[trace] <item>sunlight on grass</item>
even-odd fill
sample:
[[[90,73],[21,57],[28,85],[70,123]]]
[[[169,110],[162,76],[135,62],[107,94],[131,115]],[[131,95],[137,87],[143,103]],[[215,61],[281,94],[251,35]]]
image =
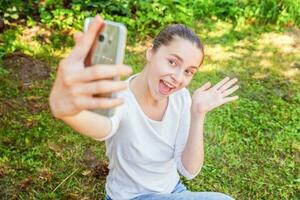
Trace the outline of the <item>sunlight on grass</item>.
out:
[[[203,32],[207,34],[207,37],[213,38],[214,37],[221,37],[226,33],[230,31],[231,28],[232,30],[233,25],[230,23],[219,21],[217,21],[214,26],[216,28],[212,31],[211,31],[206,30],[206,32]]]
[[[300,70],[296,68],[293,68],[288,70],[283,72],[284,76],[287,78],[292,79],[297,76],[297,78],[300,74]]]
[[[252,78],[257,79],[264,79],[268,77],[269,75],[265,73],[257,72],[252,76]]]
[[[220,68],[220,65],[209,63],[205,63],[199,68],[199,72],[210,72]]]
[[[205,50],[205,54],[208,58],[209,59],[213,61],[221,61],[219,62],[225,61],[229,61],[229,60],[234,58],[238,58],[242,56],[242,54],[234,52],[229,51],[226,47],[224,47],[221,45],[212,45],[214,46],[209,45],[211,46],[206,46]]]
[[[259,64],[261,65],[259,66],[262,66],[264,68],[269,68],[273,66],[273,65],[270,60],[264,59],[262,60],[261,60]]]
[[[261,35],[257,42],[258,44],[258,49],[263,49],[264,47],[272,45],[282,53],[284,54],[295,53],[300,53],[300,49],[299,39],[295,38],[297,37],[297,35],[289,34],[287,33],[283,35],[278,33],[266,33]]]

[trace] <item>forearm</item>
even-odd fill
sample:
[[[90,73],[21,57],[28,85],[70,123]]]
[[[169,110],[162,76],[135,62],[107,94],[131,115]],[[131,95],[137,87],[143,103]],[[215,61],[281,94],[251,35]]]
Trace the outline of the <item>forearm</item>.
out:
[[[64,122],[83,135],[96,139],[100,139],[100,140],[105,137],[110,133],[112,126],[111,128],[111,123],[109,118],[100,115],[92,112],[90,111],[84,110],[77,114],[77,115],[69,117],[63,117],[61,118]]]
[[[205,115],[193,115],[192,113],[191,117],[191,121],[188,139],[183,152],[182,155],[181,160],[184,167],[190,174],[194,174],[202,167],[204,160],[204,152],[203,133],[204,121]]]

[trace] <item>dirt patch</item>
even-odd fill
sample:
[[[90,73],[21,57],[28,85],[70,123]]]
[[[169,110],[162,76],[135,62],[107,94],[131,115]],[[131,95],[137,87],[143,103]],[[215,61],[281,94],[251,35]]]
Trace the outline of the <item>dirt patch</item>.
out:
[[[86,170],[90,172],[83,175],[91,175],[97,178],[103,179],[108,175],[109,171],[108,166],[108,162],[105,160],[98,160],[95,154],[90,148],[86,148],[83,155],[83,164],[90,170]]]
[[[0,178],[6,175],[7,174],[7,170],[4,166],[0,166]]]
[[[24,179],[19,183],[19,187],[21,190],[25,190],[27,188],[32,184],[33,180],[31,176],[28,177]]]
[[[0,115],[2,113],[14,111],[21,111],[25,109],[27,109],[30,113],[34,114],[42,111],[43,110],[50,110],[49,105],[46,103],[40,101],[41,98],[32,98],[28,97],[30,98],[21,98],[5,100],[1,102],[0,109]]]
[[[31,128],[39,125],[38,120],[32,118],[26,117],[30,114],[35,114],[44,111],[49,111],[50,109],[47,100],[43,95],[35,94],[41,89],[45,89],[46,82],[43,81],[50,77],[51,69],[49,65],[40,60],[36,59],[25,54],[20,52],[16,52],[11,54],[6,55],[1,63],[3,66],[9,73],[2,76],[0,80],[4,82],[4,86],[7,90],[3,92],[3,94],[7,92],[18,90],[14,98],[0,98],[0,118],[4,119],[4,124],[0,123],[0,127],[4,129],[4,130],[9,127],[8,122],[15,125],[16,127],[23,126],[27,128]],[[27,92],[33,94],[29,97]],[[14,86],[11,89],[10,86]]]
[[[16,53],[9,54],[4,57],[3,62],[5,68],[14,76],[18,79],[21,83],[22,88],[29,88],[34,82],[41,81],[46,79],[50,77],[51,68],[45,63],[41,61],[24,54],[20,52],[16,52]]]
[[[0,16],[0,33],[2,33],[4,31],[5,25],[4,21]]]

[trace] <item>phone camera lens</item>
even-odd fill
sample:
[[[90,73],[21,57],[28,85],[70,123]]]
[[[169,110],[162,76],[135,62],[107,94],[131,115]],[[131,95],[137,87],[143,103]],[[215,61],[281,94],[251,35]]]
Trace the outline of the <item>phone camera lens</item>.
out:
[[[99,39],[100,42],[103,42],[105,38],[104,35],[100,34]]]

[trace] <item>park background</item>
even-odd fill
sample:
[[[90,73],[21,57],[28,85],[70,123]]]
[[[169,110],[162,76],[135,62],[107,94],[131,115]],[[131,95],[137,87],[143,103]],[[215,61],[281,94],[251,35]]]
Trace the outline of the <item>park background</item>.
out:
[[[84,18],[98,13],[106,19],[122,22],[128,27],[128,34],[125,63],[133,67],[134,72],[139,72],[145,64],[144,55],[146,47],[162,27],[171,23],[183,23],[193,28],[205,45],[205,62],[188,88],[191,92],[207,81],[215,83],[226,76],[239,78],[239,100],[209,113],[205,123],[205,163],[199,175],[191,181],[182,179],[189,189],[195,191],[217,191],[229,194],[237,199],[300,199],[300,165],[300,85],[300,0],[160,0],[145,1],[141,0],[116,0],[112,1],[94,0],[2,0],[0,4],[0,199],[99,199],[103,196],[107,161],[103,142],[98,142],[80,135],[63,123],[52,116],[49,110],[48,96],[55,77],[59,60],[66,56],[74,44],[72,36],[76,30],[82,30]]]

